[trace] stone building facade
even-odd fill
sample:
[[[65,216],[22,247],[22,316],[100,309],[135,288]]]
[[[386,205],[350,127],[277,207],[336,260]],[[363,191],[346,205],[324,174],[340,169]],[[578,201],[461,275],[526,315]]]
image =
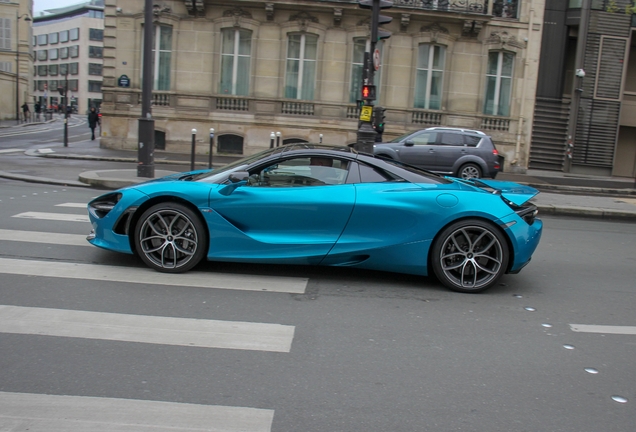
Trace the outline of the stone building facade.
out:
[[[29,106],[31,113],[33,110],[31,95],[32,80],[31,73],[33,62],[32,50],[30,45],[32,30],[33,4],[32,0],[20,0],[10,1],[2,0],[0,4],[0,92],[3,96],[0,105],[0,120],[16,119],[17,111],[22,112],[20,106],[26,102]]]
[[[216,130],[215,154],[251,154],[269,147],[271,132],[280,132],[282,143],[304,141],[346,144],[355,143],[358,125],[362,54],[369,45],[371,11],[360,8],[357,1],[284,1],[156,0],[153,9],[154,45],[153,53],[154,83],[152,115],[155,120],[156,149],[189,152],[192,129],[199,130],[197,152],[207,152],[208,129]],[[378,98],[375,104],[386,108],[385,140],[419,128],[441,125],[483,130],[492,135],[508,169],[526,170],[528,160],[545,0],[394,0],[393,7],[381,12],[394,19],[381,27],[393,33],[390,38],[380,41],[381,65],[375,75]],[[141,103],[142,55],[144,15],[144,0],[105,0],[103,135],[101,145],[114,148],[136,148]]]

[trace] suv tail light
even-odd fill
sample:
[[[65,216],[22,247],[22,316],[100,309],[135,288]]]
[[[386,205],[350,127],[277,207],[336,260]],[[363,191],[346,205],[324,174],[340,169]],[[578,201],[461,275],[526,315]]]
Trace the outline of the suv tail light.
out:
[[[500,165],[501,158],[499,155],[498,150],[495,148],[493,148],[492,152],[495,157],[495,160],[494,169],[499,170],[501,169],[501,163]]]

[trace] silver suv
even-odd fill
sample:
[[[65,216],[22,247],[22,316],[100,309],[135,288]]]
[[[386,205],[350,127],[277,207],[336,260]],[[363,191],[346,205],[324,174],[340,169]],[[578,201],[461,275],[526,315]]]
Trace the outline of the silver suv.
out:
[[[399,137],[387,143],[379,143],[374,146],[374,154],[438,173],[463,178],[477,178],[484,177],[495,178],[501,167],[500,157],[491,138],[481,131],[446,127],[432,127],[407,134]]]

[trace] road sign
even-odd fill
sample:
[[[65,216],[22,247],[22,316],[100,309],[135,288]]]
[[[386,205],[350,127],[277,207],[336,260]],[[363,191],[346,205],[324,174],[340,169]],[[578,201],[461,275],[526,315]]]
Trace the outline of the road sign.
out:
[[[360,111],[360,115],[359,119],[362,121],[369,122],[371,121],[373,111],[373,107],[371,106],[362,106]]]
[[[373,64],[375,71],[378,71],[380,66],[380,53],[379,49],[376,49],[373,54]]]

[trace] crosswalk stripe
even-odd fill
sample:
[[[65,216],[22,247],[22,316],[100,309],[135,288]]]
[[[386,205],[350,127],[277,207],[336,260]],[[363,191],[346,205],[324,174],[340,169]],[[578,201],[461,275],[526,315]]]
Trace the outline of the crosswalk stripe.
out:
[[[571,330],[575,332],[597,333],[610,334],[636,335],[636,326],[619,326],[597,325],[570,324]]]
[[[55,244],[60,245],[85,246],[89,246],[93,247],[86,239],[86,235],[45,232],[30,231],[10,230],[0,229],[0,240],[11,241],[35,243]]]
[[[308,278],[300,278],[206,272],[199,272],[191,271],[185,274],[159,273],[146,268],[135,268],[115,266],[76,263],[0,258],[0,274],[8,274],[94,280],[116,282],[136,283],[148,285],[168,285],[175,286],[273,292],[303,294],[308,282]]]
[[[133,315],[113,313],[0,305],[0,333],[39,335],[143,343],[197,347],[280,352],[290,352],[295,326],[277,324],[151,316]]]
[[[88,215],[70,214],[55,213],[39,212],[26,212],[13,215],[13,217],[20,218],[34,219],[45,220],[62,221],[81,222],[89,222]]]
[[[3,430],[27,430],[34,432],[64,431],[69,432],[94,432],[98,431],[125,432],[133,430],[143,432],[271,432],[274,410],[213,405],[205,405],[129,399],[0,392],[0,421]]]
[[[60,203],[62,204],[57,204],[54,206],[58,207],[62,207],[79,208],[86,209],[87,207],[87,203]]]

